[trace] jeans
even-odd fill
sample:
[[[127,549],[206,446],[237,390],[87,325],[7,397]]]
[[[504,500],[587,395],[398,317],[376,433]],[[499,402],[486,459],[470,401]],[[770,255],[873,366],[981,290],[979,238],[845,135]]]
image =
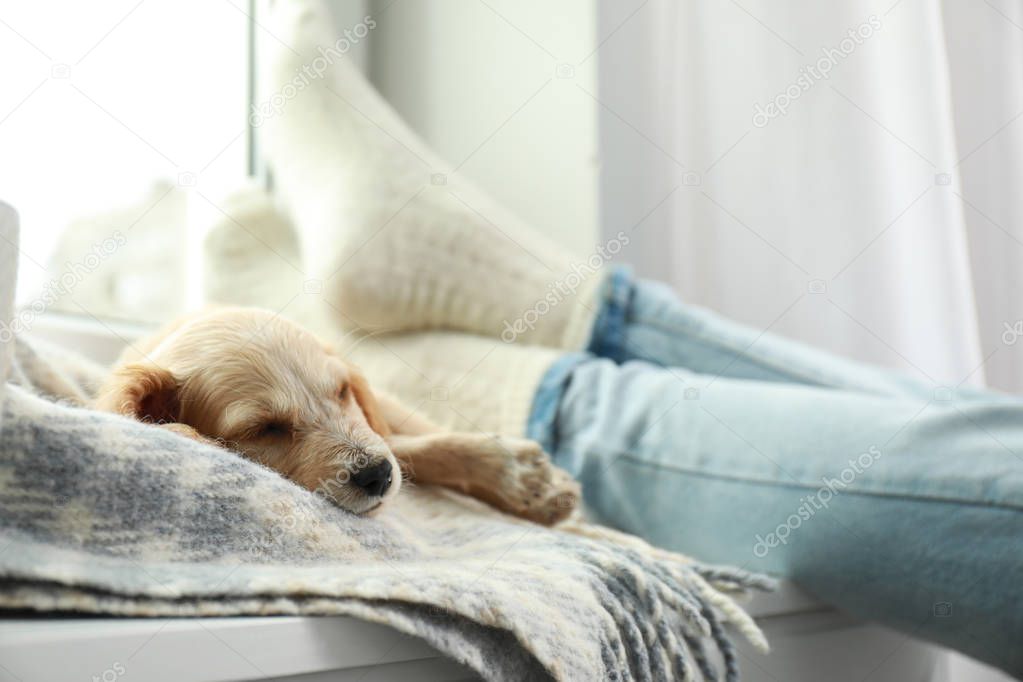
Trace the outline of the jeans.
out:
[[[725,562],[790,578],[812,594],[851,613],[954,648],[1023,677],[1023,401],[1010,396],[968,388],[936,387],[897,373],[854,363],[729,321],[682,302],[665,286],[633,279],[627,271],[618,271],[609,279],[588,352],[566,355],[548,371],[534,399],[528,432],[582,482],[587,507],[599,521],[642,536],[653,543],[712,562]]]

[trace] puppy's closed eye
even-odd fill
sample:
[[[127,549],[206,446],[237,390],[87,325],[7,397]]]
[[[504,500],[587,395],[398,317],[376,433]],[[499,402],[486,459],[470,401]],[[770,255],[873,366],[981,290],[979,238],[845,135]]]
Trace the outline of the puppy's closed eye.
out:
[[[254,429],[253,435],[258,438],[276,438],[289,437],[293,434],[291,425],[283,422],[276,421],[272,421],[261,425]]]

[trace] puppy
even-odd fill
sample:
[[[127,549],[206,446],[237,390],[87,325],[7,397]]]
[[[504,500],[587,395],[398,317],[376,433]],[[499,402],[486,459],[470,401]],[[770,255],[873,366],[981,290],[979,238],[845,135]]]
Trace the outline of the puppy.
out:
[[[94,407],[151,423],[183,435],[224,447],[266,466],[357,515],[374,511],[400,492],[403,473],[419,483],[446,486],[479,498],[504,512],[548,525],[566,518],[578,504],[579,488],[567,473],[555,467],[535,441],[482,434],[445,432],[388,396],[372,390],[361,373],[310,332],[265,310],[223,307],[184,318],[125,351],[98,394]]]

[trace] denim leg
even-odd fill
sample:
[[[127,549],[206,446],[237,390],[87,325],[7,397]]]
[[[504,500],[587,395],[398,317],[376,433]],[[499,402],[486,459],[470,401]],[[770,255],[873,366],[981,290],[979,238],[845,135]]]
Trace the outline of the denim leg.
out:
[[[683,303],[669,287],[653,281],[635,279],[627,269],[619,268],[606,281],[600,310],[588,345],[591,353],[619,363],[640,360],[665,367],[683,367],[711,378],[718,377],[794,383],[917,399],[1012,400],[1010,396],[969,388],[944,390],[898,372],[851,361],[805,345],[731,321],[703,308]]]
[[[560,396],[551,419],[531,421],[531,436],[545,436],[555,458],[582,482],[586,503],[598,520],[707,561],[724,562],[786,576],[826,601],[859,615],[956,648],[1018,674],[1023,674],[1023,448],[1023,402],[966,401],[937,402],[788,383],[721,378],[708,385],[708,377],[636,361],[620,364],[590,356],[567,358],[542,394]]]

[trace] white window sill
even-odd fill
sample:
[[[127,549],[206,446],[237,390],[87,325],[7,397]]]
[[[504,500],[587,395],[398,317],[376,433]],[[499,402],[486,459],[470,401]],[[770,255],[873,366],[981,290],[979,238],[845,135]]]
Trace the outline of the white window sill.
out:
[[[478,679],[469,670],[445,658],[422,641],[383,626],[347,617],[282,617],[147,619],[125,618],[34,618],[0,620],[0,681],[64,682],[75,679],[114,682],[119,679],[152,682],[223,682],[247,680],[291,680],[311,682],[429,680],[463,680]]]

